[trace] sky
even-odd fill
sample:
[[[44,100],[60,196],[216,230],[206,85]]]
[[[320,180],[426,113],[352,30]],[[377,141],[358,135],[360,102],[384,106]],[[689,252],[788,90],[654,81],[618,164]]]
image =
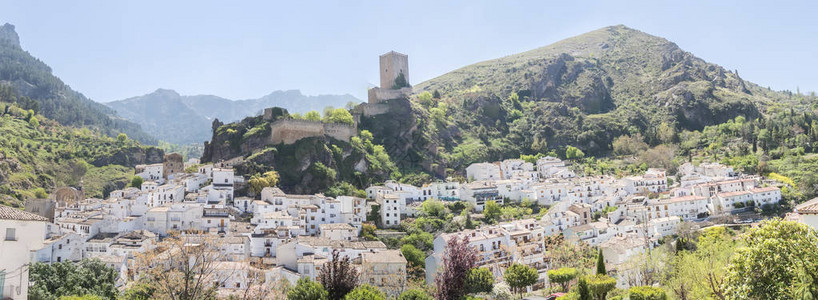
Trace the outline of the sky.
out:
[[[410,83],[415,84],[470,64],[529,50],[606,26],[621,24],[668,39],[696,56],[739,72],[742,78],[778,90],[818,91],[818,1],[419,1],[151,1],[78,1],[0,0],[0,23],[14,23],[24,49],[52,67],[54,73],[74,89],[99,102],[113,101],[149,93],[159,88],[173,89],[184,95],[211,94],[233,99],[257,98],[277,90],[299,89],[306,94],[350,94],[365,100],[367,88],[378,84],[378,55],[393,50],[409,55]]]

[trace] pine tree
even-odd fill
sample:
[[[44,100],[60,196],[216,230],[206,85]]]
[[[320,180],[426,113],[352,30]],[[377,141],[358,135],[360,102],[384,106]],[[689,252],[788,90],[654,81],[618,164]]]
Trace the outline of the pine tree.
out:
[[[601,248],[598,252],[597,266],[597,274],[602,275],[603,275],[607,274],[602,251],[601,252]]]

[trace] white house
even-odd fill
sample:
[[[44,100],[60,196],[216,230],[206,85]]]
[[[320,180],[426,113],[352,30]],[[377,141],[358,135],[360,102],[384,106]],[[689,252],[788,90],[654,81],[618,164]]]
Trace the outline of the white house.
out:
[[[0,204],[0,233],[4,235],[0,243],[0,294],[2,298],[19,299],[27,299],[29,284],[29,267],[31,262],[35,260],[34,253],[38,250],[43,248],[46,237],[48,219],[44,217]]]
[[[467,167],[466,170],[467,178],[471,181],[498,180],[502,178],[502,172],[500,168],[497,164],[489,163],[474,163]]]

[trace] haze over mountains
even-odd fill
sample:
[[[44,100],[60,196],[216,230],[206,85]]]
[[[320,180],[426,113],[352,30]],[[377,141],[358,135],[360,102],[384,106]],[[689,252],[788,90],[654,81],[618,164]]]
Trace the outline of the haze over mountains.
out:
[[[94,128],[109,136],[115,136],[119,133],[125,133],[130,137],[144,143],[155,144],[156,140],[141,130],[137,124],[123,119],[117,116],[115,111],[86,97],[81,93],[74,90],[59,78],[53,75],[50,67],[24,50],[21,46],[19,37],[13,25],[7,23],[0,27],[0,85],[12,87],[19,96],[25,97],[32,101],[20,102],[21,108],[32,110],[56,121],[63,125]]]
[[[259,115],[264,108],[276,106],[285,108],[292,113],[305,113],[311,110],[322,112],[324,108],[331,106],[335,108],[344,107],[350,102],[357,104],[360,100],[348,94],[344,95],[324,95],[310,96],[304,95],[298,90],[276,91],[256,99],[233,100],[211,95],[203,95],[183,96],[172,90],[164,89],[159,89],[151,93],[126,99],[104,103],[118,112],[119,115],[141,125],[144,130],[158,139],[172,143],[178,144],[201,143],[211,137],[211,124],[216,118],[223,122],[234,122],[249,116]]]

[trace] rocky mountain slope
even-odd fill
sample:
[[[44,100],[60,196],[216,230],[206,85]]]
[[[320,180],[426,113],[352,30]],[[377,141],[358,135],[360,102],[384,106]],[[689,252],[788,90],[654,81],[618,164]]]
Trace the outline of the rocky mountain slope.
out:
[[[350,95],[329,95],[307,96],[297,90],[277,91],[257,99],[233,100],[210,95],[183,96],[172,90],[160,89],[152,93],[141,96],[105,103],[116,111],[123,117],[139,124],[149,133],[164,141],[179,144],[200,143],[211,137],[210,124],[215,118],[227,122],[234,122],[250,116],[259,115],[264,108],[277,106],[284,108],[294,113],[305,113],[311,110],[321,111],[326,107],[343,107],[350,103],[360,103],[358,99]]]
[[[117,116],[115,111],[106,106],[93,101],[76,91],[52,74],[51,68],[43,62],[32,56],[22,48],[17,34],[13,25],[6,24],[0,27],[0,85],[12,87],[19,95],[31,100],[26,103],[20,103],[24,109],[31,109],[64,125],[79,127],[88,127],[98,130],[106,135],[114,137],[121,133],[125,133],[132,138],[148,144],[156,144],[156,140],[141,130],[140,126]]]
[[[457,170],[472,162],[499,159],[554,150],[560,152],[568,146],[575,146],[592,155],[605,155],[611,151],[615,137],[639,133],[652,145],[676,140],[662,140],[685,130],[700,130],[707,125],[720,124],[741,115],[751,120],[773,107],[804,109],[809,104],[792,101],[787,93],[775,92],[744,80],[737,73],[705,61],[681,49],[671,41],[620,25],[600,29],[537,49],[464,67],[416,85],[415,93],[430,92],[414,99],[420,116],[428,116],[428,120],[420,120],[421,131],[431,136],[436,149],[427,152],[427,165],[435,164]]]

